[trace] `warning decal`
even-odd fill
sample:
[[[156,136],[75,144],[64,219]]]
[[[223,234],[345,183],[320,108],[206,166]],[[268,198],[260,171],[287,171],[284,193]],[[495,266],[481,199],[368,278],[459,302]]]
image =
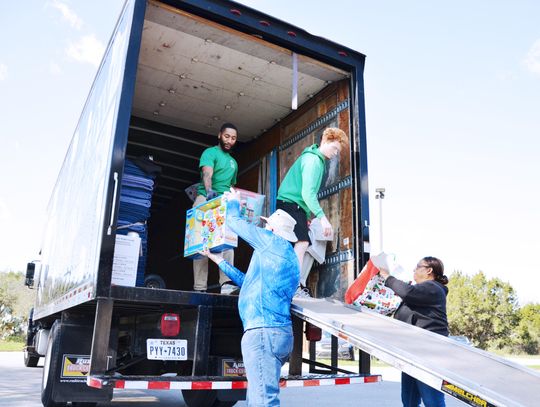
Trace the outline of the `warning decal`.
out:
[[[223,376],[245,376],[246,374],[244,364],[242,361],[238,361],[231,359],[226,359],[222,361],[223,365]]]
[[[90,367],[90,355],[67,355],[63,355],[62,372],[61,378],[82,378],[86,377],[89,371]]]
[[[479,407],[494,407],[496,406],[488,402],[480,397],[461,388],[444,380],[443,379],[441,390],[446,393],[472,406]]]

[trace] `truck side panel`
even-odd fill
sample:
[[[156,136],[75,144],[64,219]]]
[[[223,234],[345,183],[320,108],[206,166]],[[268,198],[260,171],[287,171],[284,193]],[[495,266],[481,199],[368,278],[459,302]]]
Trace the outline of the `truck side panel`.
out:
[[[131,1],[126,3],[94,82],[64,161],[48,207],[48,218],[42,248],[42,266],[34,315],[35,320],[94,298],[103,235],[107,230],[103,231],[102,225],[107,222],[107,201],[108,191],[111,186],[108,182],[111,165],[111,153],[119,116],[120,98],[123,90],[125,65],[135,2]]]

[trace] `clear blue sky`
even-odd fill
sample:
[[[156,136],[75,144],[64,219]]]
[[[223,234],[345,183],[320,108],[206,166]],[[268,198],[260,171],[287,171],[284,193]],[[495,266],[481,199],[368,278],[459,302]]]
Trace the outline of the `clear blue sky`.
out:
[[[385,187],[387,191],[383,204],[384,250],[395,253],[399,262],[409,269],[424,255],[435,255],[445,262],[448,274],[457,269],[470,274],[479,270],[512,283],[522,301],[540,301],[540,178],[540,2],[534,0],[506,1],[499,0],[457,1],[444,3],[428,1],[323,1],[297,2],[278,0],[247,0],[242,3],[367,54],[365,77],[371,207],[372,252],[379,252],[379,203],[373,198],[375,187]],[[121,7],[122,0],[69,1],[65,0],[35,1],[1,3],[0,8],[0,136],[2,151],[0,189],[0,270],[23,270],[27,261],[37,257],[48,199],[98,64]]]

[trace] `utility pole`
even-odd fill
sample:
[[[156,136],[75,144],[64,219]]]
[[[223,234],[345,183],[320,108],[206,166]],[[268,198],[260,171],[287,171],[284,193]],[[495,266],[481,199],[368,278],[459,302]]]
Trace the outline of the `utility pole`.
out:
[[[380,241],[380,252],[383,252],[383,217],[382,206],[382,202],[385,196],[385,188],[376,188],[376,192],[375,199],[379,199],[379,219]]]

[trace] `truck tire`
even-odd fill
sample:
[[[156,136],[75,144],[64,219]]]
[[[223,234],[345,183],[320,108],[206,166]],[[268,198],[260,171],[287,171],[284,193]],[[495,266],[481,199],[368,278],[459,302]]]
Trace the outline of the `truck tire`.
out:
[[[71,402],[71,406],[74,407],[96,407],[98,403],[96,402]]]
[[[35,356],[26,349],[24,351],[24,363],[26,367],[37,367],[40,358],[39,356]]]
[[[214,390],[182,390],[182,395],[184,399],[185,404],[189,407],[231,407],[235,405],[238,401],[222,401],[217,399],[217,392]]]
[[[161,289],[165,289],[166,287],[165,280],[164,282],[163,278],[156,274],[150,274],[145,277],[144,282],[144,287],[148,288]]]
[[[47,349],[44,361],[43,373],[41,387],[41,400],[44,407],[64,407],[68,404],[64,402],[55,402],[52,396],[54,380],[55,380],[55,373],[58,373],[58,362],[59,344],[60,330],[59,332],[60,324],[57,320],[53,325],[50,332],[48,340]]]

